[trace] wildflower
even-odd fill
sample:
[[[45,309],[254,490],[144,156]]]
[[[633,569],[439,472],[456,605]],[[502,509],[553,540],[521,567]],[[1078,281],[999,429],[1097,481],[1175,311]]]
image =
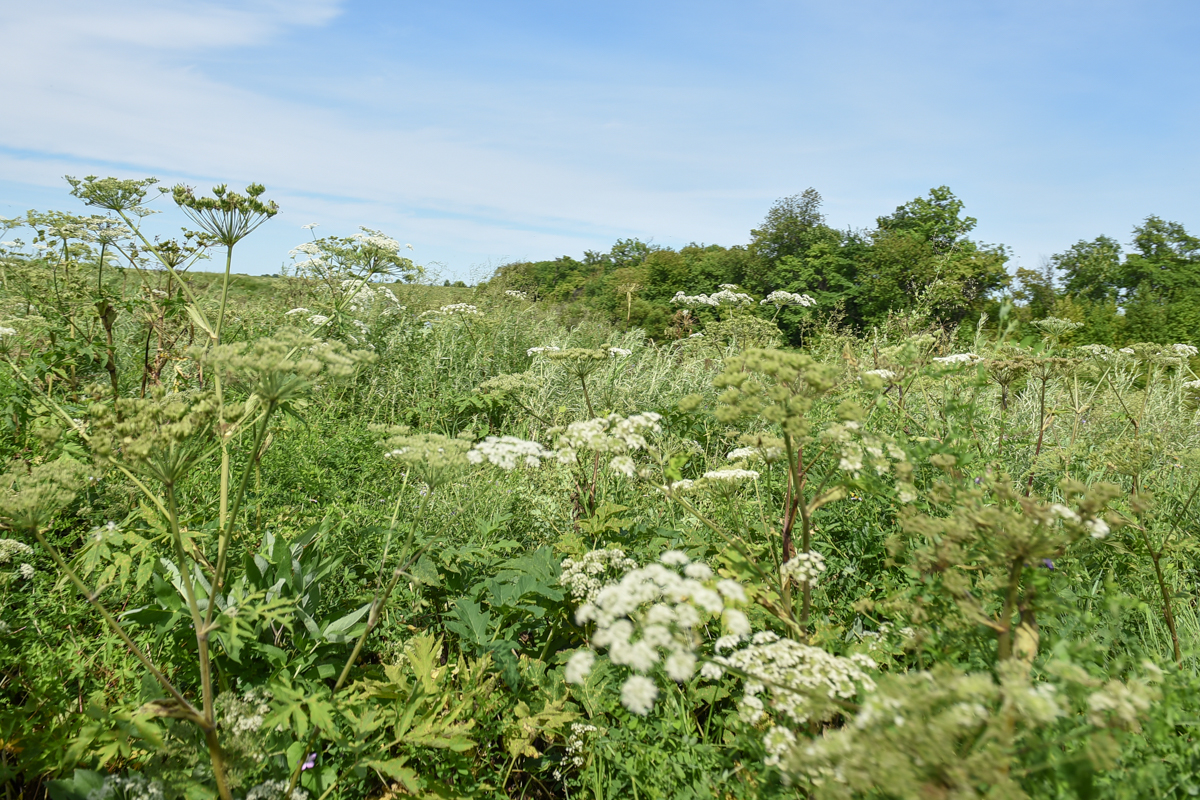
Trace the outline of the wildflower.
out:
[[[637,567],[636,562],[626,557],[625,552],[617,547],[590,551],[577,560],[569,558],[563,561],[559,583],[567,588],[573,598],[586,604],[591,603],[604,585],[600,578],[605,576],[618,577]]]
[[[0,326],[0,336],[12,336],[16,334],[16,330],[12,328]]]
[[[898,376],[894,371],[885,369],[875,369],[864,372],[863,375],[877,377],[886,382],[894,382]]]
[[[510,436],[497,437],[490,436],[481,442],[475,444],[466,456],[470,463],[479,464],[487,461],[506,470],[514,469],[519,461],[530,467],[540,467],[541,460],[554,456],[553,452],[537,443]]]
[[[703,476],[705,480],[710,481],[734,484],[738,484],[748,480],[756,480],[761,476],[759,472],[752,470],[729,468],[720,469],[706,472]]]
[[[595,657],[595,652],[587,648],[576,651],[570,658],[566,666],[564,679],[567,683],[581,685],[585,683],[594,663]]]
[[[727,601],[738,603],[745,603],[747,599],[744,589],[740,583],[731,579],[724,579],[719,581],[716,585],[718,591]]]
[[[36,571],[33,566],[27,563],[22,563],[19,567],[18,572],[21,578],[25,580],[31,580],[34,576]]]
[[[688,555],[682,551],[678,550],[667,550],[662,553],[659,558],[660,563],[670,566],[684,566],[690,563],[690,559]]]
[[[609,466],[614,470],[628,477],[632,478],[635,473],[635,462],[628,456],[623,455],[614,457],[610,462]]]
[[[316,229],[314,228],[319,227],[319,223],[308,223],[310,224],[301,225],[302,229],[309,230]]]
[[[798,306],[809,307],[817,305],[815,299],[806,294],[801,294],[791,293],[784,291],[772,291],[764,300],[760,301],[760,305],[774,305],[778,307],[791,306]]]
[[[531,357],[536,354],[546,352],[555,352],[560,350],[560,348],[555,346],[540,346],[527,349],[527,356]]]
[[[527,300],[528,297],[526,293],[518,290],[513,290],[505,290],[504,294],[509,297],[511,297],[522,300]]]
[[[728,288],[721,288],[721,290],[713,294],[709,298],[713,305],[721,305],[744,306],[751,305],[754,301],[750,295],[736,292]]]
[[[799,553],[781,566],[781,576],[786,579],[790,577],[797,583],[803,585],[812,584],[827,569],[824,559],[817,551],[811,550]]]
[[[756,457],[759,453],[757,448],[749,447],[745,447],[741,448],[737,448],[729,452],[727,455],[727,460],[738,460]]]
[[[14,555],[27,555],[33,553],[32,548],[22,542],[12,539],[0,539],[0,564],[9,563],[12,559]]]
[[[1195,380],[1182,383],[1183,388],[1190,390],[1200,390],[1200,380]]]
[[[1194,346],[1186,344],[1178,343],[1171,346],[1171,349],[1180,356],[1186,358],[1190,358],[1197,355],[1198,349]]]
[[[628,349],[615,347],[608,347],[607,351],[610,357],[626,357],[630,355],[632,351]]]
[[[642,716],[646,715],[652,707],[658,695],[657,685],[650,679],[641,675],[632,675],[625,681],[621,691],[621,704],[632,713]]]
[[[720,302],[703,294],[692,296],[685,295],[681,290],[669,301],[675,305],[681,305],[685,307],[711,306],[716,308]]]
[[[482,312],[479,311],[477,307],[471,304],[460,303],[443,306],[439,309],[439,313],[450,316],[455,315],[464,316],[482,316]]]
[[[1131,356],[1136,355],[1136,351],[1133,348],[1128,347],[1122,348],[1117,351],[1122,354]]]
[[[624,418],[616,414],[585,421],[574,422],[561,431],[557,444],[558,458],[563,463],[572,463],[577,459],[577,450],[584,450],[620,454],[649,448],[645,435],[661,432],[661,415],[653,412],[644,412]]]
[[[292,316],[298,314],[310,314],[312,313],[309,309],[301,307],[297,307],[285,312],[285,316]]]
[[[685,650],[677,650],[668,657],[664,664],[664,668],[670,678],[679,683],[689,680],[694,673],[697,660],[694,654]]]
[[[1089,531],[1092,538],[1099,539],[1105,538],[1110,532],[1110,528],[1104,520],[1099,518],[1095,518],[1084,522],[1085,526]]]
[[[321,327],[327,324],[331,319],[325,315],[315,314],[307,318],[307,321],[311,324],[317,327]]]
[[[933,362],[945,365],[974,364],[982,360],[980,356],[968,352],[933,358]]]
[[[683,479],[661,486],[660,491],[670,493],[674,492],[679,493],[685,493],[694,487],[694,481],[687,479]]]

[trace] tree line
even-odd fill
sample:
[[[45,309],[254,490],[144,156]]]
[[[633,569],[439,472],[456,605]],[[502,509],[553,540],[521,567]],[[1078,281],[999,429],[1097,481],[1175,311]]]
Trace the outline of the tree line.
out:
[[[983,312],[996,320],[1001,304],[1011,303],[1018,317],[1027,321],[1052,317],[1083,323],[1073,341],[1120,346],[1132,342],[1192,342],[1200,338],[1200,241],[1179,224],[1150,215],[1134,229],[1128,252],[1118,240],[1106,235],[1078,243],[1047,260],[1040,269],[1010,268],[1011,252],[1005,245],[982,243],[971,237],[978,220],[963,213],[963,203],[947,186],[939,186],[877,218],[872,229],[834,228],[825,221],[820,193],[814,189],[776,201],[746,245],[731,246],[690,244],[677,250],[633,239],[619,239],[606,254],[587,250],[580,259],[567,256],[545,261],[510,263],[499,268],[491,280],[564,306],[578,315],[587,309],[656,337],[678,335],[680,310],[669,302],[677,292],[705,293],[725,283],[762,296],[778,290],[809,295],[817,300],[816,314],[858,332],[868,331],[896,312],[918,310],[946,328],[975,322]],[[794,343],[815,310],[785,307],[775,320]],[[771,317],[775,308],[760,310]]]

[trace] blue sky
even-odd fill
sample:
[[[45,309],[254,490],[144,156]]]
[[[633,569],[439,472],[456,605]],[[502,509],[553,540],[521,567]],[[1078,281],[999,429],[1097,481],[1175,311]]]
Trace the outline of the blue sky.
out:
[[[744,243],[776,198],[816,187],[831,225],[861,227],[934,186],[948,184],[978,219],[977,239],[1010,245],[1017,263],[1031,267],[1080,239],[1107,233],[1127,242],[1132,226],[1153,213],[1200,231],[1200,4],[1186,2],[859,1],[829,2],[363,2],[328,0],[259,0],[243,3],[164,0],[0,0],[4,113],[0,117],[0,216],[35,208],[77,209],[61,175],[153,176],[194,185],[264,183],[284,210],[243,245],[236,271],[273,273],[313,221],[321,234],[346,234],[365,224],[414,245],[419,262],[437,262],[443,277],[477,281],[501,263],[607,249],[616,238],[637,237],[672,247],[691,242]],[[151,222],[165,233],[184,222],[173,208]]]

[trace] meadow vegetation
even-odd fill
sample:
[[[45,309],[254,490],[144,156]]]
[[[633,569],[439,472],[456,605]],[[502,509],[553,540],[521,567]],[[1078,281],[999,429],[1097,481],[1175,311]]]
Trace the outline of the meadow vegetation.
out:
[[[70,180],[90,214],[42,213],[0,224],[0,452],[0,774],[7,798],[316,800],[373,797],[559,798],[1184,798],[1200,793],[1196,520],[1200,514],[1200,361],[1189,337],[1144,312],[1164,283],[1147,259],[1195,259],[1180,227],[1167,249],[1127,258],[1072,250],[1111,290],[1009,287],[1003,248],[976,245],[948,189],[900,209],[869,236],[829,232],[814,192],[776,204],[750,248],[665,250],[629,240],[583,262],[506,265],[479,287],[429,287],[404,246],[380,231],[308,238],[283,276],[231,276],[235,247],[278,211],[262,189],[169,192],[186,231],[174,240],[149,234],[152,181]],[[1170,302],[1192,302],[1180,276]],[[203,256],[219,271],[194,271]]]

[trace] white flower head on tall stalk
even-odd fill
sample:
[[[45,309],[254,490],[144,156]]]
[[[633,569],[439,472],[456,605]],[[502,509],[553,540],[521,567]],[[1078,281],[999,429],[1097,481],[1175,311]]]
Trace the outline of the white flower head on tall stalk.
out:
[[[528,295],[522,291],[509,289],[504,291],[505,296],[521,300],[528,300]]]
[[[710,301],[715,301],[715,305],[724,305],[738,307],[742,307],[752,305],[754,301],[753,297],[744,293],[740,293],[728,288],[721,288],[721,290],[713,294],[709,298]]]
[[[622,687],[622,704],[633,713],[643,715],[650,711],[659,690],[651,674],[661,668],[670,680],[685,682],[694,675],[699,659],[695,651],[706,620],[719,620],[727,635],[738,641],[750,633],[749,622],[738,606],[746,602],[746,592],[727,579],[716,581],[710,568],[701,562],[693,561],[682,551],[664,551],[658,563],[628,569],[619,578],[597,589],[584,576],[586,562],[596,574],[613,566],[616,553],[608,550],[604,558],[590,554],[581,562],[565,561],[564,572],[572,586],[586,586],[588,598],[575,612],[578,625],[594,624],[593,648],[606,648],[609,661],[632,671]],[[573,683],[583,683],[595,659],[576,654],[572,659],[571,677]],[[624,553],[620,553],[619,565],[625,566]]]
[[[760,473],[756,471],[734,467],[725,467],[719,469],[706,472],[698,483],[699,487],[706,489],[718,495],[730,497],[737,493],[744,484],[758,480]]]
[[[625,417],[615,414],[590,420],[571,423],[564,429],[558,429],[559,437],[556,446],[559,460],[563,463],[576,463],[578,451],[584,450],[619,455],[649,448],[646,436],[659,433],[661,416],[653,412],[645,412]]]
[[[520,463],[530,467],[539,467],[542,460],[555,456],[554,452],[535,442],[508,436],[497,437],[489,436],[484,440],[475,444],[467,454],[467,460],[477,465],[486,461],[506,470],[512,470]]]
[[[703,294],[692,296],[687,295],[680,290],[670,301],[673,305],[680,305],[688,308],[692,308],[704,306],[715,307],[720,306],[720,301]]]
[[[539,346],[530,348],[526,351],[528,356],[531,357],[539,353],[552,352],[556,352],[561,350],[561,348],[552,345],[550,346]]]
[[[306,230],[312,230],[319,226],[319,224],[314,222],[315,223],[310,223],[300,226]]]
[[[822,573],[826,572],[826,566],[823,556],[815,550],[797,553],[793,558],[783,564],[780,570],[782,578],[791,580],[801,586],[814,584]]]
[[[947,366],[973,365],[984,359],[973,353],[968,352],[939,357],[932,358],[933,362]]]
[[[563,561],[559,583],[567,588],[574,600],[585,603],[591,603],[606,583],[618,579],[627,572],[637,567],[637,563],[627,557],[624,551],[615,547],[593,550],[578,559],[567,558]]]
[[[811,307],[816,305],[816,300],[807,294],[800,294],[783,291],[772,291],[764,300],[760,301],[760,305],[774,305],[777,307],[794,306]]]
[[[8,563],[12,560],[14,555],[28,555],[32,553],[32,548],[22,542],[12,539],[0,539],[0,564],[4,564]]]
[[[1183,358],[1190,358],[1196,356],[1199,351],[1196,347],[1188,344],[1177,343],[1172,345],[1171,348],[1176,354]]]

